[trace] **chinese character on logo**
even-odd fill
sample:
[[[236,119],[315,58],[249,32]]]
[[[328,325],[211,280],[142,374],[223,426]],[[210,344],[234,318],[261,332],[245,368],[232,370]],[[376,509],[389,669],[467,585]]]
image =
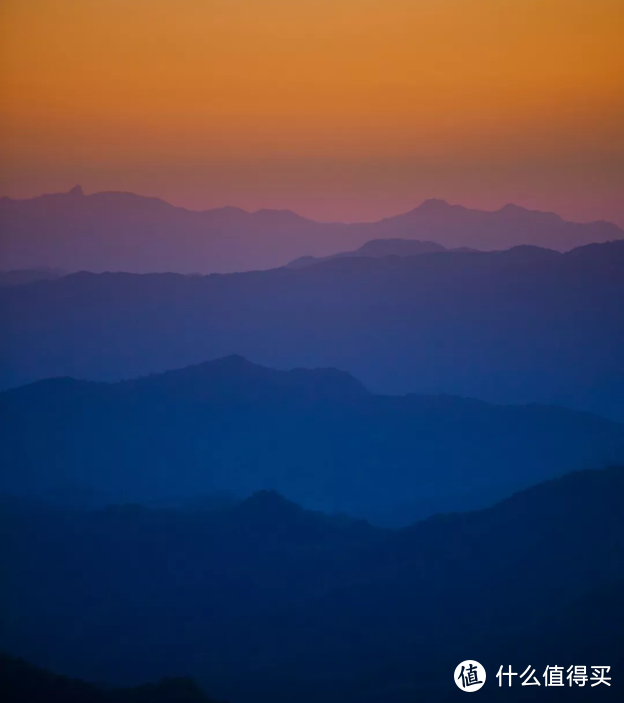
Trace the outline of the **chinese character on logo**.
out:
[[[564,686],[563,677],[563,672],[564,668],[560,666],[546,666],[546,668],[543,675],[545,679],[545,686]]]
[[[465,688],[482,682],[478,680],[478,674],[477,667],[471,664],[467,667],[462,666],[460,673],[459,678],[461,677],[462,683],[462,687]]]
[[[535,685],[540,686],[540,683],[535,675],[535,669],[529,665],[526,669],[521,675],[522,680],[526,675],[527,680],[523,681],[521,685],[524,686],[531,686]]]
[[[480,689],[486,681],[486,673],[484,667],[474,660],[466,660],[457,666],[454,673],[454,679],[457,686],[462,690],[466,692],[472,692]]]
[[[511,665],[510,664],[508,672],[503,672],[503,665],[501,665],[497,674],[497,677],[499,681],[499,687],[503,686],[502,685],[502,677],[507,675],[508,679],[508,685],[511,686],[512,684],[512,676],[517,675],[517,672],[512,671]]]
[[[573,683],[579,686],[585,686],[588,679],[586,671],[587,671],[586,666],[570,666],[567,670],[567,678],[569,682],[569,686],[571,687]]]
[[[592,674],[591,680],[596,682],[591,684],[592,687],[596,686],[600,684],[604,684],[608,686],[612,686],[609,682],[612,678],[604,676],[610,671],[610,666],[598,666],[592,665],[591,667],[593,671]]]

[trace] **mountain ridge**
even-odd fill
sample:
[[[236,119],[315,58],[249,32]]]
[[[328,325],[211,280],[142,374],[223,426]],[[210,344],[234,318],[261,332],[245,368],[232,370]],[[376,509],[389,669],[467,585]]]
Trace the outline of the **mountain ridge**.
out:
[[[370,240],[354,251],[342,252],[323,257],[302,256],[286,264],[288,268],[298,268],[309,265],[322,263],[333,259],[355,257],[380,258],[386,256],[411,256],[437,252],[445,252],[450,251],[441,245],[427,241],[392,238],[380,239]]]
[[[223,493],[244,494],[271,487],[312,508],[330,507],[333,512],[351,513],[386,524],[444,509],[480,507],[520,487],[587,465],[604,465],[624,460],[624,425],[587,413],[541,405],[495,405],[474,399],[410,394],[399,396],[373,394],[351,375],[331,369],[303,370],[270,370],[237,356],[138,379],[108,383],[62,379],[42,381],[0,393],[0,463],[9,467],[0,484],[0,491],[42,496],[65,486],[75,495],[126,496],[126,501],[165,501],[175,495]],[[37,445],[28,442],[28,436],[38,436]]]
[[[236,395],[241,389],[255,392],[254,383],[261,392],[276,386],[289,385],[298,392],[306,392],[310,386],[316,385],[331,391],[330,398],[352,398],[358,400],[374,397],[420,402],[432,405],[454,404],[458,406],[539,409],[545,412],[551,409],[563,414],[592,417],[614,425],[623,424],[590,411],[575,410],[551,403],[530,402],[524,403],[495,403],[482,399],[445,393],[423,393],[415,392],[400,394],[373,393],[351,373],[332,367],[276,369],[254,362],[239,354],[232,354],[198,363],[161,372],[155,372],[134,378],[122,379],[114,381],[96,381],[68,376],[60,376],[37,380],[17,387],[0,391],[0,397],[23,394],[56,387],[62,390],[69,387],[110,391],[112,396],[130,391],[140,391],[149,386],[171,388],[177,384],[191,394],[203,382],[207,382],[206,390],[229,391]],[[316,399],[322,399],[324,395],[318,395]]]
[[[253,212],[230,206],[205,210],[193,210],[173,205],[160,198],[114,191],[85,194],[76,187],[68,193],[44,195],[22,200],[0,198],[0,252],[6,269],[39,269],[47,267],[65,270],[124,270],[142,273],[172,271],[191,273],[229,272],[273,268],[304,255],[322,257],[359,247],[369,240],[393,238],[431,240],[448,248],[467,247],[487,250],[502,249],[518,244],[539,244],[556,249],[566,250],[591,242],[624,238],[624,230],[611,223],[571,223],[552,214],[506,206],[496,211],[482,211],[448,204],[444,201],[428,200],[407,213],[368,223],[315,222],[289,210],[260,209]]]
[[[624,379],[621,372],[624,338],[621,310],[624,305],[624,241],[583,246],[564,253],[525,245],[503,251],[474,253],[430,253],[411,257],[341,258],[298,269],[281,268],[255,272],[193,276],[180,274],[82,273],[0,289],[0,337],[9,341],[0,347],[0,388],[14,387],[42,378],[65,376],[110,381],[178,368],[237,353],[271,368],[332,367],[346,370],[376,393],[441,393],[478,398],[497,403],[552,403],[624,420]]]
[[[509,661],[518,673],[530,662],[540,679],[546,665],[609,663],[615,681],[622,659],[621,585],[624,581],[623,515],[624,468],[575,472],[524,490],[486,509],[468,513],[439,515],[398,530],[383,530],[364,523],[308,511],[269,490],[222,510],[200,513],[152,510],[121,505],[95,511],[41,510],[0,505],[0,520],[7,533],[0,548],[13,567],[7,598],[0,605],[7,624],[0,636],[0,646],[71,675],[125,686],[164,676],[193,676],[220,699],[252,703],[256,700],[346,703],[407,703],[416,699],[448,703],[458,696],[451,674],[467,650],[491,673]],[[583,689],[565,687],[561,699],[584,700]],[[496,679],[483,693],[484,701],[497,699]],[[603,694],[616,701],[616,686]]]

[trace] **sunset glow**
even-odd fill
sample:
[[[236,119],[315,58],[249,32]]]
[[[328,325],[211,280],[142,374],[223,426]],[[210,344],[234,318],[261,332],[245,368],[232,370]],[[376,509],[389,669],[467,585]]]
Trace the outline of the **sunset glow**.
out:
[[[436,196],[474,206],[492,208],[508,202],[557,211],[572,219],[610,219],[624,225],[624,4],[619,0],[411,0],[179,0],[5,0],[0,7],[2,56],[0,124],[1,194],[20,197],[67,189],[79,181],[86,190],[127,190],[160,196],[178,204],[199,208],[230,204],[248,208],[287,207],[320,219],[371,219],[413,207],[424,198]]]

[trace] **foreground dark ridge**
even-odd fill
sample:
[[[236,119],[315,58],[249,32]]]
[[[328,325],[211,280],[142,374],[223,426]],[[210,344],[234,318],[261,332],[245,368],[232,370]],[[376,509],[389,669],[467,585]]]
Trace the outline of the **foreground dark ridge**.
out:
[[[205,511],[147,510],[138,506],[113,506],[101,511],[72,510],[5,498],[0,508],[2,560],[11,574],[0,610],[3,622],[0,647],[84,679],[127,684],[169,676],[194,676],[214,697],[244,703],[256,701],[321,703],[406,703],[413,700],[446,701],[457,691],[450,674],[467,653],[485,666],[492,681],[482,695],[499,693],[494,675],[501,663],[537,667],[540,676],[546,664],[610,664],[614,678],[622,671],[624,619],[621,596],[624,579],[624,525],[621,504],[624,493],[624,468],[575,473],[528,489],[483,511],[435,517],[398,531],[378,529],[359,521],[307,511],[271,491],[262,491],[242,502]],[[617,701],[618,688],[601,694]],[[575,700],[581,692],[566,688],[565,693]]]
[[[147,684],[139,687],[123,689],[105,688],[76,679],[58,675],[32,665],[24,660],[0,653],[0,699],[5,703],[217,703],[207,698],[198,686],[190,679],[174,678],[164,679],[157,684]]]

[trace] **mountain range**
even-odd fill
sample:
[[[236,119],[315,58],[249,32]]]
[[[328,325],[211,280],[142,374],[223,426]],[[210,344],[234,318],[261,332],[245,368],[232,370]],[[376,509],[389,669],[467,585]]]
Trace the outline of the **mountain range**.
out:
[[[85,195],[78,185],[68,193],[52,194],[25,200],[0,199],[0,258],[4,269],[49,269],[102,271],[204,273],[241,271],[272,268],[304,255],[321,257],[356,248],[370,240],[394,238],[430,240],[446,247],[468,247],[486,250],[502,249],[525,244],[538,245],[564,251],[586,244],[624,238],[624,231],[607,221],[584,224],[566,222],[555,214],[532,211],[510,204],[495,212],[474,210],[439,200],[428,200],[410,212],[373,223],[319,223],[285,210],[261,210],[251,213],[232,207],[201,211],[193,211],[171,205],[159,199],[129,193],[107,192]]]
[[[49,280],[61,277],[67,273],[63,271],[50,269],[27,269],[21,270],[0,271],[0,286],[6,286],[21,285],[41,280]]]
[[[286,264],[290,268],[299,268],[340,258],[362,257],[369,258],[381,258],[389,256],[413,256],[428,253],[448,251],[444,246],[433,242],[405,239],[378,239],[369,241],[354,251],[342,252],[325,257],[302,256]],[[454,251],[465,251],[470,249],[462,248]]]
[[[192,680],[180,678],[166,678],[155,684],[148,684],[126,689],[88,683],[82,680],[59,675],[31,664],[21,659],[0,652],[0,697],[3,703],[217,703],[210,700]]]
[[[483,511],[437,516],[397,531],[380,529],[363,522],[307,511],[272,491],[262,491],[230,507],[207,512],[155,511],[128,504],[90,512],[4,498],[0,503],[0,558],[11,567],[0,604],[0,648],[67,675],[124,686],[163,676],[193,676],[211,696],[234,703],[318,703],[406,703],[417,700],[445,703],[463,695],[452,680],[455,666],[468,657],[478,660],[488,672],[482,700],[527,700],[519,677],[530,664],[541,684],[536,695],[551,700],[621,699],[624,612],[621,595],[624,582],[623,468],[574,473],[520,492]],[[609,666],[610,685],[547,687],[543,676],[547,666],[585,665],[589,677],[597,665]],[[501,665],[516,672],[513,688],[501,691],[495,675]]]
[[[0,389],[57,376],[109,381],[168,371],[236,353],[272,368],[333,367],[348,371],[376,393],[447,394],[478,398],[494,403],[546,403],[595,412],[624,422],[624,241],[578,247],[566,253],[526,245],[499,252],[440,252],[408,257],[345,257],[297,269],[280,268],[262,272],[203,276],[78,273],[53,280],[0,288]]]
[[[241,496],[263,488],[274,488],[307,506],[352,514],[384,524],[402,524],[437,512],[482,507],[514,491],[571,470],[624,462],[624,426],[589,414],[545,406],[497,406],[469,399],[438,396],[384,396],[372,394],[350,375],[333,369],[279,371],[267,369],[235,356],[167,373],[109,384],[58,378],[0,393],[0,464],[6,467],[0,482],[0,491],[23,495],[56,495],[83,502],[86,495],[96,502],[164,500],[180,494],[189,496],[227,491]]]

